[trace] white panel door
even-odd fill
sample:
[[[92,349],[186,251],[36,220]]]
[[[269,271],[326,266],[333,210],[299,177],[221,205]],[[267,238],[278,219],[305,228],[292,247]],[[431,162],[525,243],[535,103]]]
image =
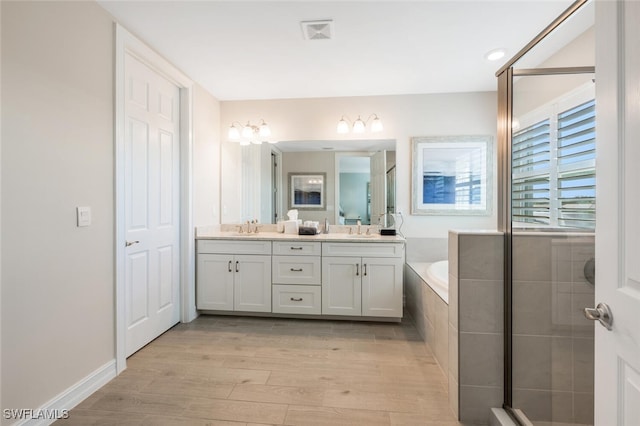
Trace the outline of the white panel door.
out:
[[[362,297],[361,292],[362,285],[361,276],[362,271],[361,264],[361,258],[357,257],[323,257],[322,262],[322,314],[327,315],[342,315],[361,316],[362,311],[361,306]]]
[[[126,340],[126,356],[130,355],[171,327],[179,321],[179,140],[179,89],[136,59],[127,53],[125,60],[125,194],[126,260],[125,264],[126,312],[127,335]]]
[[[370,164],[371,182],[370,186],[371,196],[371,224],[378,224],[378,220],[381,215],[385,214],[387,209],[386,166],[386,151],[383,150],[375,153],[371,158]]]
[[[613,319],[611,331],[596,324],[595,343],[595,425],[640,426],[640,166],[640,61],[640,1],[597,2],[597,60],[596,64],[597,80],[597,178],[596,269],[596,301],[604,303],[610,307]]]
[[[362,316],[389,317],[402,318],[402,307],[403,283],[403,259],[397,258],[392,259],[378,258],[362,258]]]

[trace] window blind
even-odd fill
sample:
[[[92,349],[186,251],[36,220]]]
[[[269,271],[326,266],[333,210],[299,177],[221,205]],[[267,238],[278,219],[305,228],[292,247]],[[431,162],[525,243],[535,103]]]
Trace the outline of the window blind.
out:
[[[549,181],[550,159],[550,120],[546,119],[515,133],[512,139],[512,170],[513,176],[512,199],[512,213],[514,221],[527,223],[550,224],[550,185]]]
[[[585,229],[595,229],[595,113],[595,100],[591,100],[552,115],[547,119],[543,120],[514,133],[512,140],[512,220],[516,222]]]

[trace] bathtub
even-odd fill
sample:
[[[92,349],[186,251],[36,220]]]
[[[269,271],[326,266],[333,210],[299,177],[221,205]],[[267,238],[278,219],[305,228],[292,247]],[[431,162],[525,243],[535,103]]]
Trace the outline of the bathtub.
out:
[[[433,290],[444,302],[448,304],[448,260],[438,261],[433,263],[419,262],[409,262],[408,264]]]

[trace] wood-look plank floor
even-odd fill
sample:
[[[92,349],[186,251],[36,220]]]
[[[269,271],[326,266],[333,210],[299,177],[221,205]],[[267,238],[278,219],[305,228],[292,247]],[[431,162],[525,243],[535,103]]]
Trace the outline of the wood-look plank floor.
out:
[[[399,324],[358,322],[216,316],[202,316],[188,324],[179,324],[129,358],[124,372],[71,411],[68,419],[57,421],[56,425],[196,425],[229,426],[286,425],[313,426],[450,426],[459,425],[449,408],[446,378],[410,321],[406,320]]]

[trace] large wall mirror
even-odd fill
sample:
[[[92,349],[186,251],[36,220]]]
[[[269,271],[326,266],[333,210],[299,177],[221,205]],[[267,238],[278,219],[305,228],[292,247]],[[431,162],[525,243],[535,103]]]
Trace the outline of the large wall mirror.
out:
[[[241,164],[230,173],[223,174],[223,188],[233,188],[228,183],[240,180],[241,184],[234,186],[241,191],[241,204],[236,215],[227,214],[227,221],[242,222],[256,219],[262,223],[272,223],[287,219],[286,213],[292,208],[299,209],[299,219],[323,222],[326,218],[330,224],[355,224],[358,220],[363,224],[378,224],[380,217],[387,213],[395,213],[395,159],[396,145],[395,140],[306,140],[302,141],[281,141],[276,144],[267,144],[238,147],[241,152]],[[305,176],[322,176],[322,202],[312,208],[301,207],[290,195],[292,176],[298,181]],[[237,194],[223,192],[223,197],[237,197]]]

